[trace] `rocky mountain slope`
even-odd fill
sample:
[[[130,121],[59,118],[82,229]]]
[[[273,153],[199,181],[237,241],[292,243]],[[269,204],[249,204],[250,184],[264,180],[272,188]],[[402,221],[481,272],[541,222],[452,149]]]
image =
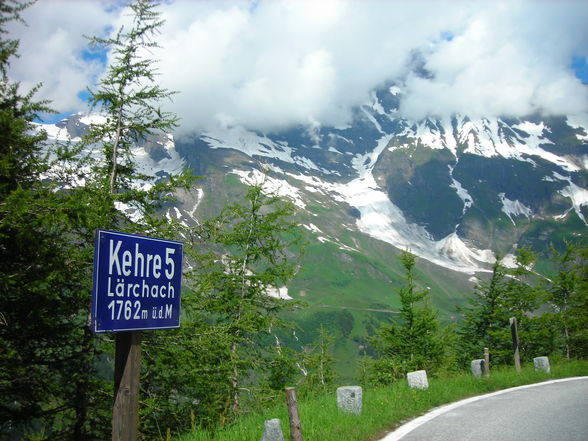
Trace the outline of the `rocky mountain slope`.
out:
[[[400,91],[396,86],[374,92],[371,103],[356,109],[353,122],[349,127],[338,128],[313,126],[300,127],[281,133],[263,134],[232,127],[178,141],[177,148],[189,165],[197,169],[202,167],[202,155],[208,151],[229,150],[243,154],[247,159],[227,167],[245,183],[257,178],[259,169],[266,169],[269,185],[294,201],[301,209],[319,217],[320,207],[328,211],[340,204],[350,216],[341,226],[350,231],[357,231],[401,249],[407,248],[428,261],[452,270],[469,273],[487,269],[495,253],[506,254],[518,246],[530,246],[540,252],[546,250],[545,242],[560,243],[563,237],[581,236],[586,230],[588,211],[588,134],[588,116],[581,117],[475,118],[458,115],[442,119],[429,118],[416,123],[397,116],[397,109]],[[319,229],[307,224],[307,228],[321,238]]]
[[[293,201],[308,220],[303,225],[317,242],[334,244],[347,251],[355,250],[353,242],[345,242],[345,235],[371,237],[400,249],[408,249],[429,262],[451,270],[470,274],[487,269],[496,252],[505,256],[519,246],[530,246],[541,254],[549,241],[559,245],[563,238],[581,237],[586,231],[588,211],[588,115],[571,117],[475,118],[459,115],[441,119],[430,118],[416,122],[399,117],[397,109],[402,90],[392,85],[372,93],[372,102],[355,109],[352,125],[336,128],[309,124],[278,133],[262,134],[239,127],[230,127],[177,139],[152,140],[136,148],[136,158],[145,171],[160,174],[188,166],[204,177],[190,195],[182,195],[182,205],[173,208],[168,215],[182,218],[187,222],[198,216],[197,204],[213,196],[206,188],[223,187],[228,173],[244,184],[265,179],[268,191],[274,191]],[[78,138],[95,116],[74,115],[55,125],[42,125],[54,139]]]
[[[586,237],[588,214],[588,116],[508,118],[475,118],[462,115],[413,121],[400,117],[397,109],[402,90],[392,85],[373,92],[370,102],[355,109],[352,123],[345,127],[327,127],[311,124],[276,133],[259,133],[236,126],[174,139],[152,140],[136,147],[135,155],[145,173],[162,175],[187,166],[203,177],[190,192],[181,192],[178,205],[169,208],[166,215],[190,224],[215,213],[228,201],[241,197],[247,184],[263,181],[265,188],[295,202],[299,224],[305,229],[309,245],[296,277],[280,295],[305,300],[309,307],[295,315],[302,331],[293,336],[303,344],[311,340],[322,323],[340,337],[337,350],[342,354],[359,354],[366,350],[365,340],[378,320],[391,316],[400,304],[394,290],[401,282],[402,273],[397,257],[399,250],[408,249],[420,257],[417,265],[422,285],[431,288],[432,299],[446,321],[455,317],[455,307],[471,294],[474,278],[487,272],[497,253],[509,257],[517,247],[530,246],[545,259],[549,245],[562,246],[563,241]],[[74,115],[56,125],[42,125],[54,139],[77,138],[96,116]],[[540,271],[546,268],[544,259],[537,265]]]

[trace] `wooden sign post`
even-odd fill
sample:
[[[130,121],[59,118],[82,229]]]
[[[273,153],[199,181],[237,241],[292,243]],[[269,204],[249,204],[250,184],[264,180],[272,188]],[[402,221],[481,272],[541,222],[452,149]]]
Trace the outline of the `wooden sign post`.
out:
[[[519,350],[519,339],[517,325],[517,321],[516,317],[512,317],[509,319],[512,337],[514,356],[515,367],[518,373],[521,371],[520,357]]]
[[[116,333],[116,344],[114,386],[114,400],[112,424],[112,441],[137,441],[138,433],[139,384],[141,360],[141,331]]]
[[[181,287],[183,244],[179,242],[159,239],[113,231],[98,230],[96,235],[92,298],[92,330],[97,333],[116,332],[116,343],[114,385],[114,400],[112,420],[112,441],[136,441],[138,437],[139,388],[141,359],[141,331],[180,328]]]

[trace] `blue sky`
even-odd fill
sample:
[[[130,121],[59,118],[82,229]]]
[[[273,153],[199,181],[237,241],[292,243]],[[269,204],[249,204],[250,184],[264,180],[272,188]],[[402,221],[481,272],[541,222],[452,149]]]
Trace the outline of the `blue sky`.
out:
[[[588,67],[587,58],[579,56],[574,56],[572,60],[571,67],[573,69],[576,76],[578,78],[584,83],[582,84],[588,84]]]
[[[239,124],[257,130],[270,130],[300,124],[343,125],[350,119],[352,107],[369,101],[372,89],[394,82],[402,89],[400,115],[413,119],[462,113],[480,116],[522,116],[537,112],[548,114],[588,114],[588,25],[588,2],[576,0],[461,1],[343,0],[239,0],[208,1],[169,0],[160,7],[166,22],[159,39],[163,49],[150,55],[159,59],[160,81],[164,87],[180,92],[168,106],[182,118],[184,131]],[[119,2],[97,1],[41,0],[24,12],[28,27],[11,23],[11,35],[21,40],[21,57],[13,62],[11,76],[26,88],[43,81],[40,98],[50,99],[60,114],[84,110],[85,88],[93,86],[104,70],[105,53],[89,53],[84,35],[105,35],[129,21]],[[411,72],[410,63],[415,53],[419,53],[432,77],[424,80]]]

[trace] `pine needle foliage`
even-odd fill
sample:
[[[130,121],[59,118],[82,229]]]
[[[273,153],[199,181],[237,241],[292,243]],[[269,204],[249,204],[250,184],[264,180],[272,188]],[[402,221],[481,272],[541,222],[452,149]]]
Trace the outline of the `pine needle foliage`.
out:
[[[457,357],[461,365],[466,366],[474,359],[481,359],[484,347],[489,348],[492,364],[512,364],[514,355],[509,319],[513,317],[517,318],[521,359],[526,362],[539,355],[554,353],[556,345],[556,335],[550,314],[551,310],[546,308],[546,293],[540,284],[533,280],[532,265],[536,257],[529,249],[521,248],[517,253],[514,268],[507,268],[501,258],[497,257],[489,280],[478,279],[474,294],[467,307],[462,310],[464,317],[457,330],[458,337],[456,349]]]
[[[129,28],[122,27],[110,38],[89,37],[91,46],[108,51],[110,62],[97,91],[90,90],[89,102],[92,108],[100,112],[105,120],[91,125],[82,143],[87,150],[91,145],[100,150],[99,160],[92,163],[92,179],[86,182],[86,187],[96,187],[97,191],[107,189],[113,204],[124,210],[137,212],[133,217],[134,225],[128,225],[129,229],[148,229],[151,222],[162,228],[162,224],[154,215],[163,202],[173,199],[169,196],[179,187],[187,188],[193,179],[190,169],[162,180],[159,176],[150,176],[142,174],[133,158],[136,147],[158,137],[166,141],[168,132],[177,127],[178,119],[173,113],[163,110],[162,102],[171,100],[175,92],[162,88],[157,82],[156,60],[150,54],[159,47],[156,39],[164,22],[156,8],[158,4],[155,0],[137,0],[128,5],[131,24]]]
[[[186,316],[181,332],[192,336],[190,342],[199,348],[193,369],[200,375],[199,390],[192,390],[192,396],[200,402],[196,410],[198,421],[204,425],[224,424],[231,421],[248,407],[244,402],[251,403],[263,395],[263,386],[283,382],[286,371],[282,358],[286,355],[284,351],[276,351],[274,344],[276,337],[273,331],[284,324],[278,313],[297,304],[270,295],[294,276],[297,263],[296,253],[300,250],[301,236],[297,225],[292,222],[293,205],[275,196],[264,194],[263,185],[259,184],[249,188],[243,201],[229,204],[216,216],[203,222],[193,232],[193,243],[187,257],[191,270],[187,275],[188,291],[184,297],[183,306]],[[214,341],[213,346],[205,346],[206,341]]]
[[[18,41],[4,38],[0,42],[0,323],[0,433],[26,437],[41,429],[45,439],[84,439],[80,431],[88,412],[82,403],[87,403],[79,377],[88,365],[89,354],[80,351],[85,335],[86,315],[79,313],[87,309],[88,272],[83,257],[84,251],[72,236],[70,228],[74,219],[72,198],[58,192],[57,184],[44,178],[51,165],[47,154],[46,133],[36,130],[33,122],[41,112],[49,112],[48,103],[33,99],[40,85],[25,93],[20,92],[20,85],[10,80],[7,73],[11,58],[17,56]],[[22,21],[20,13],[33,2],[2,1],[0,5],[0,34],[6,34],[5,25],[11,21]]]
[[[335,359],[332,353],[335,342],[335,337],[326,330],[321,324],[318,336],[315,342],[307,347],[304,354],[303,363],[306,370],[303,385],[305,391],[324,390],[333,385],[337,378],[334,368]]]
[[[407,372],[424,369],[431,373],[437,371],[445,361],[446,353],[446,346],[443,341],[443,333],[436,315],[428,300],[429,293],[428,289],[418,289],[415,278],[415,270],[416,256],[406,250],[401,256],[400,260],[405,270],[405,285],[397,291],[401,302],[399,321],[383,324],[371,339],[371,343],[380,355],[369,369],[368,379],[376,383],[390,383],[393,379],[403,377]]]
[[[0,434],[15,437],[58,440],[95,440],[108,438],[112,398],[111,369],[107,360],[113,347],[106,336],[94,336],[88,327],[94,236],[97,227],[171,237],[176,228],[158,217],[158,208],[173,198],[174,190],[180,186],[187,187],[193,179],[189,170],[178,176],[146,176],[138,170],[133,159],[133,147],[151,136],[166,137],[166,131],[176,126],[176,117],[159,109],[158,100],[170,98],[172,94],[152,84],[155,79],[154,63],[146,51],[155,47],[154,38],[161,23],[153,1],[138,0],[130,5],[131,25],[128,31],[123,28],[111,39],[92,39],[93,43],[111,51],[111,62],[104,80],[96,93],[91,93],[92,104],[101,111],[104,123],[93,125],[81,144],[47,145],[45,133],[37,130],[33,122],[41,112],[48,112],[47,103],[34,101],[35,88],[24,95],[8,77],[8,65],[18,48],[18,40],[0,40],[0,262]],[[20,19],[20,12],[31,3],[1,1],[0,34],[5,34],[5,23]]]

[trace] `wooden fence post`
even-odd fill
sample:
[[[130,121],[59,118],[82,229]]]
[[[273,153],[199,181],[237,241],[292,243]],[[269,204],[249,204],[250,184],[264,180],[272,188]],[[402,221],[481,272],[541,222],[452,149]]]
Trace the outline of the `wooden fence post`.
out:
[[[298,412],[297,400],[296,395],[295,388],[289,387],[285,389],[286,399],[290,423],[291,441],[303,441],[301,429],[301,423]]]
[[[518,373],[521,371],[520,357],[519,350],[519,339],[517,325],[517,321],[516,317],[511,317],[509,320],[510,324],[513,346],[515,367]]]
[[[484,374],[487,379],[490,375],[490,368],[489,353],[489,349],[485,347],[484,350]]]

